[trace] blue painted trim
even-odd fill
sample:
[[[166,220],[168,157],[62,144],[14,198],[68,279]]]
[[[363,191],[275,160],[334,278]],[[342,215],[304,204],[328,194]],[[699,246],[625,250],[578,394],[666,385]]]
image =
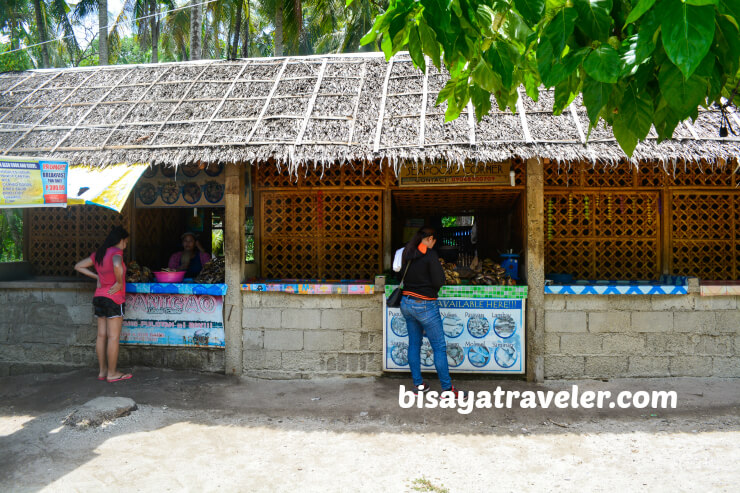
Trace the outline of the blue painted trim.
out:
[[[228,288],[228,284],[208,284],[186,283],[126,283],[126,292],[131,293],[156,294],[186,294],[203,295],[222,296],[226,294]]]

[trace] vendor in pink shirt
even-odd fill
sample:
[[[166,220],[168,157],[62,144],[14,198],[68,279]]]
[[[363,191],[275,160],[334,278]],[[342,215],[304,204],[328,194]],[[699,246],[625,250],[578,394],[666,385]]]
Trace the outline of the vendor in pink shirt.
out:
[[[207,253],[195,236],[193,232],[185,232],[182,236],[183,251],[174,253],[169,259],[168,268],[180,271],[186,271],[185,278],[194,278],[199,274],[205,264],[211,261],[211,255]]]

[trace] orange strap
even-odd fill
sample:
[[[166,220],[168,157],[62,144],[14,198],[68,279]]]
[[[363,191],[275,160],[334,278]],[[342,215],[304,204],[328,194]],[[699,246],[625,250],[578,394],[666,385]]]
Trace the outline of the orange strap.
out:
[[[438,299],[436,298],[432,298],[423,296],[413,292],[404,290],[401,294],[409,296],[419,299],[429,301],[434,301]]]

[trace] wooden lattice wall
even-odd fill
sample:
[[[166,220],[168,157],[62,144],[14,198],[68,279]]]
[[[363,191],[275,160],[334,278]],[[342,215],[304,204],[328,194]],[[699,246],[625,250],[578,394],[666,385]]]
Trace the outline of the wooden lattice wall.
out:
[[[382,235],[383,207],[383,190],[392,182],[392,174],[375,166],[361,167],[335,166],[322,172],[303,168],[297,176],[289,177],[286,172],[279,172],[273,164],[256,169],[255,187],[260,211],[260,257],[261,275],[268,278],[282,278],[371,279],[382,271],[383,251]]]
[[[740,228],[736,227],[740,220],[740,191],[736,187],[739,177],[733,173],[736,164],[730,163],[723,167],[699,163],[682,163],[669,167],[669,174],[660,166],[645,163],[637,170],[624,162],[612,168],[579,163],[567,165],[545,162],[546,272],[571,274],[578,278],[599,279],[655,279],[662,273],[695,276],[705,279],[734,280],[740,275]]]
[[[100,207],[87,205],[62,208],[33,208],[27,210],[24,225],[26,229],[28,259],[36,276],[72,277],[76,274],[73,268],[76,262],[93,252],[100,245],[114,225],[121,225],[130,230],[130,201],[121,213]]]

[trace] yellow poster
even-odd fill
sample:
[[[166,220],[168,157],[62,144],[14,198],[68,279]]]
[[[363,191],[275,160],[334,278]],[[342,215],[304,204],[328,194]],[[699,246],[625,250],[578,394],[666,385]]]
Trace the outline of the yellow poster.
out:
[[[3,156],[0,160],[0,208],[47,207],[67,207],[67,180],[68,166],[67,162],[40,158],[17,157]]]
[[[120,212],[124,206],[131,192],[144,171],[149,167],[146,163],[139,163],[129,165],[122,163],[101,168],[82,165],[75,165],[70,167],[69,176],[69,186],[68,201],[69,205],[84,204],[89,204],[101,206]]]

